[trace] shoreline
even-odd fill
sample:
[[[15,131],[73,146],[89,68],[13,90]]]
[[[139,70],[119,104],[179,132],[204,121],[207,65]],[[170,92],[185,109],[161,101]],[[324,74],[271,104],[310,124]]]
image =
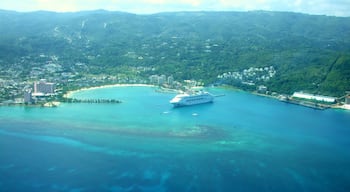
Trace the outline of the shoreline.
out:
[[[295,104],[306,107],[310,107],[316,109],[338,109],[348,111],[350,111],[350,105],[343,104],[343,105],[339,104],[319,105],[320,104],[310,103],[306,103],[290,100],[292,101],[285,100],[280,98],[281,95],[271,95],[259,93],[255,91],[245,91],[245,90],[229,86],[215,86],[215,87],[231,91],[245,92],[245,93],[253,95],[267,98],[291,104]],[[74,90],[68,91],[64,94],[63,94],[62,98],[67,99],[75,99],[71,96],[77,92],[86,91],[100,89],[108,88],[121,87],[158,87],[158,86],[150,84],[121,84],[119,83],[117,84],[102,85],[100,86],[86,87]],[[39,104],[29,104],[29,105],[22,103],[9,103],[11,104],[0,103],[0,107],[3,106],[9,106],[13,105],[20,106],[31,106],[52,107],[56,107],[60,105],[60,102],[51,102],[53,101]],[[160,88],[155,90],[156,92],[165,93],[176,93],[180,90],[165,88]]]
[[[342,104],[319,104],[311,102],[313,101],[306,102],[308,101],[302,102],[300,102],[296,100],[285,100],[281,98],[279,94],[275,96],[273,95],[271,95],[259,93],[255,91],[246,91],[241,89],[223,86],[224,87],[218,86],[220,87],[227,90],[240,91],[250,94],[254,95],[271,99],[283,102],[290,104],[298,105],[300,106],[307,107],[320,110],[333,109],[338,109],[348,111],[350,111],[350,105]]]
[[[63,98],[72,98],[71,96],[75,93],[82,91],[86,91],[100,89],[106,88],[123,87],[155,87],[154,85],[146,84],[112,84],[110,85],[106,85],[91,87],[83,88],[75,90],[69,91],[63,95]]]
[[[350,105],[345,104],[343,105],[338,105],[331,108],[336,109],[346,110],[350,111]]]
[[[86,91],[100,89],[106,88],[123,87],[157,87],[157,86],[149,84],[112,84],[108,85],[105,85],[90,87],[83,88],[75,90],[69,91],[63,95],[63,98],[70,99],[72,99],[72,95],[78,92],[82,91]],[[253,91],[246,91],[232,87],[228,86],[218,86],[221,88],[229,90],[240,91],[246,92],[246,93],[262,97],[264,97],[279,101],[286,102],[277,96],[263,94]],[[297,104],[306,107],[308,107],[320,109],[328,109],[326,108],[335,109],[350,110],[350,105],[327,105],[327,107],[323,108],[312,107],[311,105],[306,105],[301,103],[287,102],[288,103],[293,104]],[[158,90],[159,92],[166,91],[164,92],[171,90],[171,91],[175,91],[176,90],[168,89],[160,89]]]

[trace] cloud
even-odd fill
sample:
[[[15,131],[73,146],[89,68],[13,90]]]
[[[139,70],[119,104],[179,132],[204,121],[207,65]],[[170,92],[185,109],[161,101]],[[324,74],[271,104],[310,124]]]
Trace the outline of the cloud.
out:
[[[326,0],[311,0],[309,6],[304,9],[303,12],[306,12],[312,14],[322,14],[326,15],[345,16],[350,16],[350,2],[347,0],[332,0],[334,1]]]
[[[21,11],[27,11],[44,10],[64,12],[67,11],[94,10],[99,9],[103,9],[115,11],[122,11],[138,13],[150,13],[170,11],[199,11],[203,10],[208,11],[236,11],[259,10],[284,11],[299,12],[313,14],[344,16],[350,16],[350,4],[349,0],[176,0],[178,1],[172,0],[15,0],[0,0],[0,9],[5,9]]]
[[[172,0],[140,0],[141,3],[145,4],[162,5],[163,5],[180,4],[194,6],[198,6],[202,4],[202,3],[206,1],[202,0],[180,0],[176,1]]]
[[[79,4],[78,5],[79,1],[77,1],[61,0],[60,2],[56,1],[44,0],[35,0],[35,5],[38,10],[46,10],[63,12],[68,11],[75,11],[79,10],[80,5]]]
[[[219,0],[220,5],[220,9],[239,10],[247,11],[250,10],[264,10],[281,11],[298,12],[310,14],[324,15],[341,16],[350,16],[350,0],[252,0],[248,1],[234,0]]]
[[[270,6],[274,4],[280,4],[278,3],[282,1],[280,0],[252,0],[248,1],[236,0],[218,0],[219,4],[223,7],[238,8],[245,8],[249,7],[257,9],[262,6],[270,5],[268,6]]]

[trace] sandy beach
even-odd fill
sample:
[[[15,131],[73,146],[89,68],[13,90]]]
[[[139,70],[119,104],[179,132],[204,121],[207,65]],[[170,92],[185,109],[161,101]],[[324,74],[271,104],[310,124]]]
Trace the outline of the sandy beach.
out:
[[[144,84],[114,84],[110,85],[106,85],[93,87],[78,89],[79,90],[70,91],[63,95],[64,98],[71,98],[72,95],[77,92],[91,90],[106,88],[121,87],[141,87],[139,86],[146,87],[154,87],[154,85]]]
[[[338,109],[350,110],[350,105],[345,104],[343,105],[334,106],[333,108]]]

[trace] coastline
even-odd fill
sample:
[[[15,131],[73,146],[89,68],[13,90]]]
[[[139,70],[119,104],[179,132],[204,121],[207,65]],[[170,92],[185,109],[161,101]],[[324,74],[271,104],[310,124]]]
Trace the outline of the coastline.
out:
[[[109,85],[105,85],[92,87],[77,89],[78,90],[68,91],[65,95],[64,93],[63,98],[71,98],[71,96],[75,93],[82,91],[86,91],[100,89],[106,88],[121,87],[155,87],[154,85],[146,84],[113,84]]]
[[[121,87],[157,87],[157,86],[149,84],[112,84],[110,85],[106,85],[90,87],[78,89],[77,90],[69,91],[65,94],[64,93],[63,98],[71,99],[73,94],[82,91],[86,91],[100,89],[106,88]],[[228,86],[218,86],[221,88],[229,90],[240,91],[246,92],[254,95],[268,98],[280,101],[287,102],[277,96],[271,95],[263,94],[253,91],[244,91],[244,90]],[[330,108],[335,109],[350,110],[350,105],[347,106],[343,105],[328,105],[327,107],[323,108],[313,107],[310,105],[306,105],[302,103],[297,103],[289,102],[292,104],[297,104],[302,106],[314,108],[319,109],[325,109]],[[159,88],[158,92],[167,92],[171,90],[171,93],[175,93],[175,91],[171,89],[160,89]]]
[[[335,109],[339,109],[346,110],[350,111],[350,105],[343,104],[345,105],[339,105],[332,107]]]
[[[220,87],[227,90],[239,91],[246,92],[246,93],[258,96],[272,99],[290,104],[301,105],[299,106],[307,107],[320,110],[333,109],[338,109],[348,111],[350,111],[350,105],[342,104],[320,104],[314,103],[311,101],[305,101],[301,102],[296,100],[286,100],[281,97],[286,95],[284,95],[276,93],[278,95],[271,95],[255,92],[257,91],[246,91],[241,89],[228,86],[218,86]]]

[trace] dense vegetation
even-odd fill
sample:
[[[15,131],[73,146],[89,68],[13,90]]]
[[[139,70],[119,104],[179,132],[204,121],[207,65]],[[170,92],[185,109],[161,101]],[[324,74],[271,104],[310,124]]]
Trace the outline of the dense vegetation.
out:
[[[111,74],[125,72],[126,67],[149,67],[153,69],[143,71],[140,75],[146,77],[153,74],[173,75],[176,80],[187,79],[201,80],[208,84],[216,82],[219,74],[232,71],[238,71],[251,67],[273,66],[277,72],[274,78],[263,83],[272,91],[289,94],[295,91],[307,91],[320,94],[339,96],[350,89],[350,18],[345,18],[307,15],[294,13],[272,12],[192,12],[164,13],[149,15],[138,15],[116,12],[99,11],[70,13],[39,12],[23,13],[0,11],[0,64],[3,70],[12,66],[27,57],[40,62],[39,55],[44,54],[59,57],[58,61],[67,71],[69,67],[77,62],[87,64],[89,74]],[[18,67],[24,70],[31,67],[29,62]]]

